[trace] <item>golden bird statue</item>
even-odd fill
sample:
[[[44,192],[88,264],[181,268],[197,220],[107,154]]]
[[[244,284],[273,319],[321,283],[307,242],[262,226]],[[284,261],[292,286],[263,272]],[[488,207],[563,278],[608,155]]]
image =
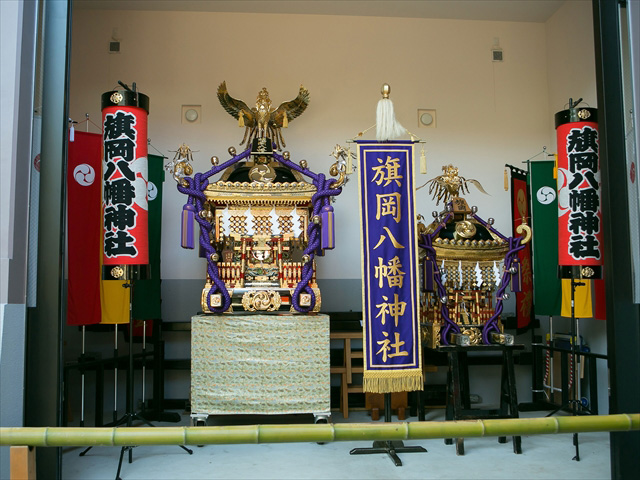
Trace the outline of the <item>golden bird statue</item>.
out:
[[[428,181],[424,184],[416,189],[416,191],[429,184],[429,193],[436,202],[436,206],[441,202],[445,204],[453,197],[457,197],[461,194],[469,193],[468,183],[473,184],[481,192],[488,195],[479,182],[473,179],[466,179],[465,177],[459,176],[459,172],[458,168],[452,165],[442,166],[443,174],[436,177]]]
[[[304,112],[309,102],[309,92],[301,85],[298,95],[295,99],[281,104],[277,109],[273,109],[267,88],[263,88],[258,94],[255,107],[249,108],[246,103],[230,96],[227,90],[226,81],[224,81],[218,86],[217,96],[224,109],[232,116],[238,120],[240,127],[245,127],[245,133],[240,145],[245,143],[249,144],[256,138],[266,137],[271,139],[276,149],[280,150],[286,146],[280,128],[288,128],[288,122],[296,118]]]

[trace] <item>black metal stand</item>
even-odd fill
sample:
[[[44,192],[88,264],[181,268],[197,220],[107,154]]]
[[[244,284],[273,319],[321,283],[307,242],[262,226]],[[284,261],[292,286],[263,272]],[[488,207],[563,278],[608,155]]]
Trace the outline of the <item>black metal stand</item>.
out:
[[[116,420],[116,408],[114,405],[114,422],[106,426],[114,427],[123,426],[132,427],[135,419],[151,427],[155,426],[141,415],[143,414],[134,412],[134,377],[133,354],[133,316],[132,312],[133,300],[133,279],[129,279],[122,287],[130,289],[129,316],[129,335],[128,362],[126,382],[126,412],[121,418]],[[116,480],[121,480],[120,473],[125,452],[129,451],[128,462],[132,464],[133,458],[133,449],[136,446],[122,446],[116,476]],[[92,447],[89,447],[81,452],[79,456],[84,456]],[[180,445],[180,447],[188,453],[193,454],[192,450]]]
[[[525,348],[521,345],[481,345],[465,346],[450,345],[438,347],[440,351],[447,353],[449,366],[447,376],[447,395],[445,415],[447,421],[486,419],[519,418],[517,399],[517,392],[514,369],[513,350]],[[473,351],[490,352],[500,351],[502,357],[500,395],[499,409],[489,409],[471,408],[469,381],[469,372],[468,353]],[[514,454],[522,454],[521,436],[516,435],[512,437]],[[464,438],[455,438],[456,454],[460,456],[464,455]],[[507,437],[498,437],[498,443],[507,443]],[[453,444],[453,439],[449,438],[444,440],[445,444]]]
[[[579,286],[587,285],[583,282],[576,282],[572,271],[571,278],[571,353],[572,358],[571,367],[571,378],[573,378],[573,396],[568,401],[547,415],[551,416],[561,410],[569,409],[573,416],[578,415],[580,409],[591,413],[587,408],[583,406],[579,398],[580,394],[579,387],[579,382],[576,375],[577,368],[576,367],[578,356],[577,344],[579,340],[577,337],[577,319],[575,316],[575,289]],[[578,433],[573,433],[573,442],[576,454],[571,460],[580,461]]]
[[[355,448],[350,451],[350,455],[365,454],[387,454],[392,460],[396,466],[402,466],[402,462],[397,453],[427,453],[426,449],[420,446],[407,446],[405,447],[402,441],[388,441],[374,441],[372,447],[362,448]],[[391,393],[384,393],[384,402],[385,422],[391,422]]]
[[[114,376],[114,400],[113,421],[103,426],[108,427],[114,427],[119,426],[126,422],[126,415],[120,419],[117,418],[117,397],[118,375],[118,324],[114,324],[114,347],[113,354]],[[88,447],[81,452],[80,452],[79,456],[85,456],[93,447]],[[132,351],[130,347],[129,351],[129,355],[131,358]],[[127,284],[123,285],[123,288],[128,288]],[[131,303],[130,301],[130,313],[131,311]],[[130,322],[131,324],[131,317]],[[128,386],[128,379],[127,384]]]
[[[167,412],[164,408],[164,340],[162,340],[162,320],[154,320],[152,331],[152,342],[154,343],[153,354],[153,363],[152,367],[153,371],[153,404],[152,408],[145,408],[145,400],[143,397],[143,404],[141,414],[146,420],[151,421],[171,422],[176,423],[182,419],[177,412]],[[146,355],[143,355],[143,362],[146,362]],[[143,352],[145,350],[146,341],[143,344]]]
[[[134,396],[134,383],[133,379],[134,375],[133,364],[133,316],[132,312],[133,300],[133,280],[129,280],[127,283],[123,284],[123,288],[130,288],[129,323],[129,348],[127,378],[127,386],[126,395],[127,405],[125,415],[117,422],[116,426],[127,424],[125,425],[131,428],[134,418],[149,426],[154,427],[152,423],[145,419],[141,414],[134,412],[133,398]],[[121,480],[120,475],[124,453],[128,450],[128,462],[132,464],[133,458],[133,449],[136,446],[123,446],[121,449],[116,477],[116,480]],[[193,451],[182,445],[178,446],[191,455]]]

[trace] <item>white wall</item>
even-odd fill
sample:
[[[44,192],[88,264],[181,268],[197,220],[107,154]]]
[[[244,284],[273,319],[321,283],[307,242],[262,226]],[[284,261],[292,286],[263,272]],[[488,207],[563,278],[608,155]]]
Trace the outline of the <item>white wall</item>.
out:
[[[228,146],[238,146],[243,132],[219,104],[215,95],[218,84],[226,79],[230,94],[252,105],[260,88],[267,87],[275,105],[295,97],[300,83],[310,90],[310,107],[283,132],[293,160],[307,159],[312,170],[328,172],[333,145],[344,142],[375,123],[375,110],[382,82],[390,83],[397,117],[408,129],[427,141],[428,175],[417,179],[418,185],[440,173],[441,166],[450,163],[460,166],[462,176],[479,180],[491,196],[472,191],[469,200],[484,218],[495,217],[497,228],[510,235],[510,203],[502,181],[504,163],[519,165],[550,143],[545,25],[528,23],[333,16],[76,10],[74,14],[71,89],[71,117],[82,121],[87,113],[100,124],[100,94],[117,86],[117,81],[137,82],[138,88],[150,97],[149,135],[152,144],[166,155],[184,141],[197,151],[195,171],[207,171],[212,154],[226,160]],[[353,220],[357,212],[357,182],[354,177],[336,203],[337,248],[319,260],[319,278],[356,279],[360,277],[359,224]],[[204,265],[194,252],[179,249],[179,217],[185,199],[168,179],[164,196],[162,279],[204,278]],[[181,125],[181,104],[202,104],[202,124]],[[437,129],[417,127],[417,108],[437,108]],[[417,195],[418,211],[428,218],[436,207],[423,189]],[[492,63],[490,50],[497,36],[504,53],[504,63]],[[107,46],[116,27],[122,53],[109,55]]]
[[[568,108],[569,97],[575,100],[582,98],[585,105],[597,108],[597,100],[594,43],[592,8],[591,2],[580,0],[565,2],[560,8],[545,24],[547,43],[546,54],[547,60],[549,103],[549,111],[551,116],[560,111]],[[553,137],[553,152],[555,152],[555,128],[551,117],[550,133]]]

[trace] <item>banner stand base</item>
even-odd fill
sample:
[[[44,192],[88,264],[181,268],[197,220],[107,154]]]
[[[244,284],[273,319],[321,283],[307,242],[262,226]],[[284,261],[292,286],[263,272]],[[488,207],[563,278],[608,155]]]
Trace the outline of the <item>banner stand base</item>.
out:
[[[119,270],[118,276],[127,281],[122,286],[130,289],[129,312],[129,334],[128,357],[126,388],[126,412],[120,419],[116,420],[114,410],[114,422],[106,426],[121,426],[132,427],[135,420],[136,420],[150,427],[156,427],[152,423],[134,410],[134,375],[133,352],[133,312],[134,282],[140,272],[145,272],[147,265],[126,265]],[[132,464],[133,458],[133,449],[136,446],[122,446],[120,454],[116,476],[116,480],[121,480],[120,474],[125,452],[128,452],[128,462]],[[177,445],[190,455],[193,454],[192,450],[182,445]],[[93,447],[88,447],[78,455],[83,457]]]
[[[593,414],[590,410],[582,405],[580,398],[581,390],[580,378],[576,375],[579,370],[576,363],[580,361],[580,357],[578,354],[579,331],[578,320],[575,314],[575,291],[577,287],[586,285],[585,282],[575,281],[587,278],[601,278],[601,266],[583,267],[575,265],[571,266],[564,266],[560,265],[558,268],[560,278],[570,278],[571,282],[571,346],[570,344],[572,362],[570,374],[575,383],[573,386],[573,398],[569,399],[567,404],[562,405],[546,416],[549,417],[561,410],[569,408],[573,416],[580,414]],[[573,434],[573,444],[575,447],[575,455],[571,460],[580,461],[579,444],[579,438],[577,432]]]
[[[352,449],[350,452],[351,455],[366,454],[386,454],[389,456],[396,466],[402,466],[402,462],[397,453],[427,453],[426,449],[420,446],[405,446],[402,441],[388,441],[374,441],[372,447],[358,448]],[[391,393],[384,393],[384,402],[385,422],[391,422]]]

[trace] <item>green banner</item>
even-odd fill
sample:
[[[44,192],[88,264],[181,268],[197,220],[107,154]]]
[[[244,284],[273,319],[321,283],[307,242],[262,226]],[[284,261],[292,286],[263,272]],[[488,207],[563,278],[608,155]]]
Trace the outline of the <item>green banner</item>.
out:
[[[161,246],[162,206],[162,196],[165,173],[163,167],[164,157],[148,154],[148,191],[149,195],[148,214],[149,256],[150,278],[136,281],[134,285],[132,313],[135,320],[161,319],[161,270],[160,266]]]
[[[557,273],[558,265],[558,213],[556,180],[553,175],[554,161],[550,160],[546,161],[531,161],[530,166],[531,208],[532,212],[534,308],[536,315],[560,315],[561,307],[561,283]]]

